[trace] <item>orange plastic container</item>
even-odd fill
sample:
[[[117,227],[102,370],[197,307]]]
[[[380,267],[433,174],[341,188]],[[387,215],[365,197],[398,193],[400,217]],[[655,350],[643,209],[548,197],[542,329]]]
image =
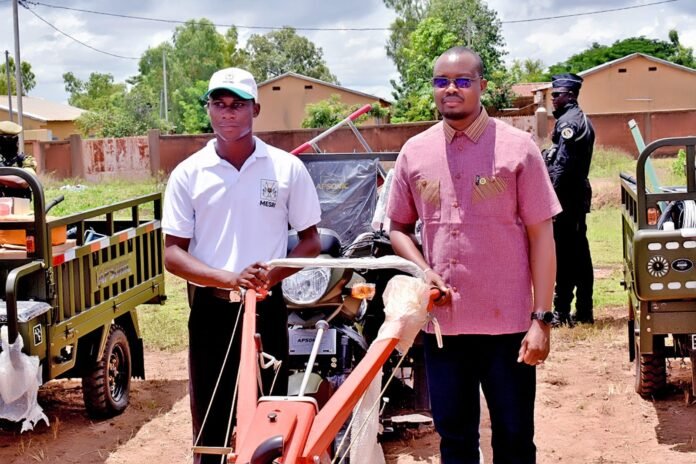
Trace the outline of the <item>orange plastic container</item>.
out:
[[[26,246],[26,231],[22,229],[18,229],[16,230],[0,230],[0,245],[4,245],[6,244],[20,246]],[[51,229],[51,245],[60,245],[66,242],[67,238],[67,225]],[[34,216],[29,215],[9,215],[5,216],[0,216],[0,222],[17,222],[32,221]]]

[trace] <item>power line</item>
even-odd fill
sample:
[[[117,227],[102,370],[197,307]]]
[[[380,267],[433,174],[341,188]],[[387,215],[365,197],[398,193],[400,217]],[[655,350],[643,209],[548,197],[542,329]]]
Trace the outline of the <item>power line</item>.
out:
[[[186,24],[188,21],[158,18],[129,15],[91,10],[74,8],[37,2],[26,2],[38,6],[42,6],[50,8],[67,10],[99,15],[156,22],[175,24]],[[332,28],[310,27],[293,27],[293,29],[301,31],[386,31],[390,28],[378,27],[350,27]],[[211,25],[215,27],[234,27],[238,29],[271,30],[279,30],[289,26],[251,26],[232,24],[226,24],[212,23]]]
[[[541,21],[565,18],[600,14],[612,12],[629,10],[651,6],[675,2],[680,0],[664,0],[656,2],[624,7],[587,12],[553,16],[536,18],[517,20],[501,21],[502,24],[511,24]]]
[[[585,12],[562,15],[514,20],[503,20],[500,24],[512,24],[542,21],[575,17],[593,15],[634,9],[676,2],[680,0],[664,0],[655,2],[623,7]],[[138,16],[82,9],[49,4],[41,2],[33,2],[25,1],[24,3],[51,8],[67,10],[99,15],[129,19],[175,24],[185,24],[189,21]],[[325,27],[291,27],[298,31],[389,31],[390,27],[337,27],[333,28]],[[216,27],[234,27],[238,29],[267,30],[278,30],[288,26],[268,26],[228,24],[213,23],[212,25]]]
[[[132,57],[124,56],[112,53],[98,49],[72,36],[61,30],[43,18],[31,9],[27,8],[28,11],[35,16],[40,20],[61,34],[78,43],[88,48],[100,53],[108,55],[114,57],[125,59],[136,60],[141,59],[137,57]]]
[[[98,49],[80,40],[61,30],[36,13],[33,9],[29,8],[28,4],[45,7],[120,18],[174,24],[186,24],[190,21],[176,20],[129,15],[74,8],[26,0],[19,0],[19,3],[40,20],[61,34],[78,43],[96,52],[122,59],[137,60],[141,58],[120,55]],[[513,24],[542,21],[599,14],[622,11],[675,2],[680,0],[664,0],[655,2],[638,5],[580,13],[517,20],[501,21],[501,24]],[[387,31],[391,28],[377,27],[351,28],[292,27],[299,31]],[[211,23],[211,27],[234,27],[238,29],[273,30],[278,30],[284,27],[272,26],[253,26]],[[1,3],[9,0],[0,0]],[[195,25],[208,25],[199,23]]]

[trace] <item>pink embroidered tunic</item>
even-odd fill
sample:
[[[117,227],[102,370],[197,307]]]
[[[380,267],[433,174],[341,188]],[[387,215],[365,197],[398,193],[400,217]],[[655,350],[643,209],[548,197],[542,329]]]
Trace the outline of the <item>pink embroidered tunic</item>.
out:
[[[525,226],[537,224],[558,214],[561,208],[551,184],[540,152],[530,135],[503,122],[488,117],[484,109],[479,117],[466,131],[458,132],[442,122],[412,138],[404,145],[397,160],[387,213],[392,220],[410,225],[421,219],[423,226],[421,233],[424,257],[434,271],[439,274],[452,289],[452,301],[450,305],[434,308],[444,335],[469,334],[501,334],[523,332],[529,328],[532,308],[532,289],[527,235]]]

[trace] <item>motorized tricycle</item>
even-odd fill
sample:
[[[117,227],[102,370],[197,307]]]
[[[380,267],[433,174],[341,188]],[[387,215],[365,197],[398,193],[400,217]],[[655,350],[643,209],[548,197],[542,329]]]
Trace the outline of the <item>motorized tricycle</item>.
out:
[[[152,194],[60,218],[48,218],[43,189],[36,176],[26,170],[14,167],[1,167],[0,176],[18,176],[28,183],[33,199],[33,210],[27,215],[8,214],[0,218],[0,327],[7,331],[9,345],[16,347],[15,343],[21,335],[24,355],[37,356],[42,382],[60,378],[82,378],[84,404],[91,416],[108,417],[124,412],[128,404],[131,377],[144,378],[143,346],[136,309],[141,304],[163,302],[165,298],[162,233],[160,228],[161,194]],[[68,229],[75,230],[75,238],[69,238]]]
[[[621,194],[624,270],[623,284],[628,292],[628,309],[629,313],[628,332],[630,359],[635,362],[635,391],[644,397],[654,397],[663,391],[667,385],[666,362],[671,358],[691,358],[691,388],[686,393],[691,399],[696,392],[696,294],[696,180],[696,137],[679,137],[657,140],[644,148],[638,158],[635,178],[627,174],[621,174]],[[649,168],[649,159],[659,150],[684,148],[686,157],[685,172],[687,185],[674,187],[660,187],[650,192],[646,184],[646,172]]]

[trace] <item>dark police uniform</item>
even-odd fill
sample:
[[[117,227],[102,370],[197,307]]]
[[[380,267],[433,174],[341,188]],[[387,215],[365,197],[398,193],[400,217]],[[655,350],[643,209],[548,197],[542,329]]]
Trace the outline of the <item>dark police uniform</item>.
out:
[[[18,137],[22,130],[21,126],[10,121],[0,121],[0,166],[13,167],[19,167],[34,170],[33,163],[23,154],[19,153],[18,141]],[[0,177],[0,197],[10,197],[31,198],[31,190],[28,188],[10,187],[14,182],[7,184]]]
[[[579,322],[593,322],[593,271],[589,244],[587,239],[586,214],[590,211],[591,189],[588,178],[595,136],[591,122],[579,107],[574,97],[567,99],[566,104],[552,112],[557,120],[552,135],[553,146],[547,153],[547,166],[550,177],[563,210],[554,220],[554,236],[556,244],[557,272],[554,302],[554,307],[561,322],[570,322],[570,312],[574,289],[576,300],[576,312],[575,319]],[[575,74],[560,74],[552,77],[552,90],[562,92],[570,91],[577,96],[583,79]]]

